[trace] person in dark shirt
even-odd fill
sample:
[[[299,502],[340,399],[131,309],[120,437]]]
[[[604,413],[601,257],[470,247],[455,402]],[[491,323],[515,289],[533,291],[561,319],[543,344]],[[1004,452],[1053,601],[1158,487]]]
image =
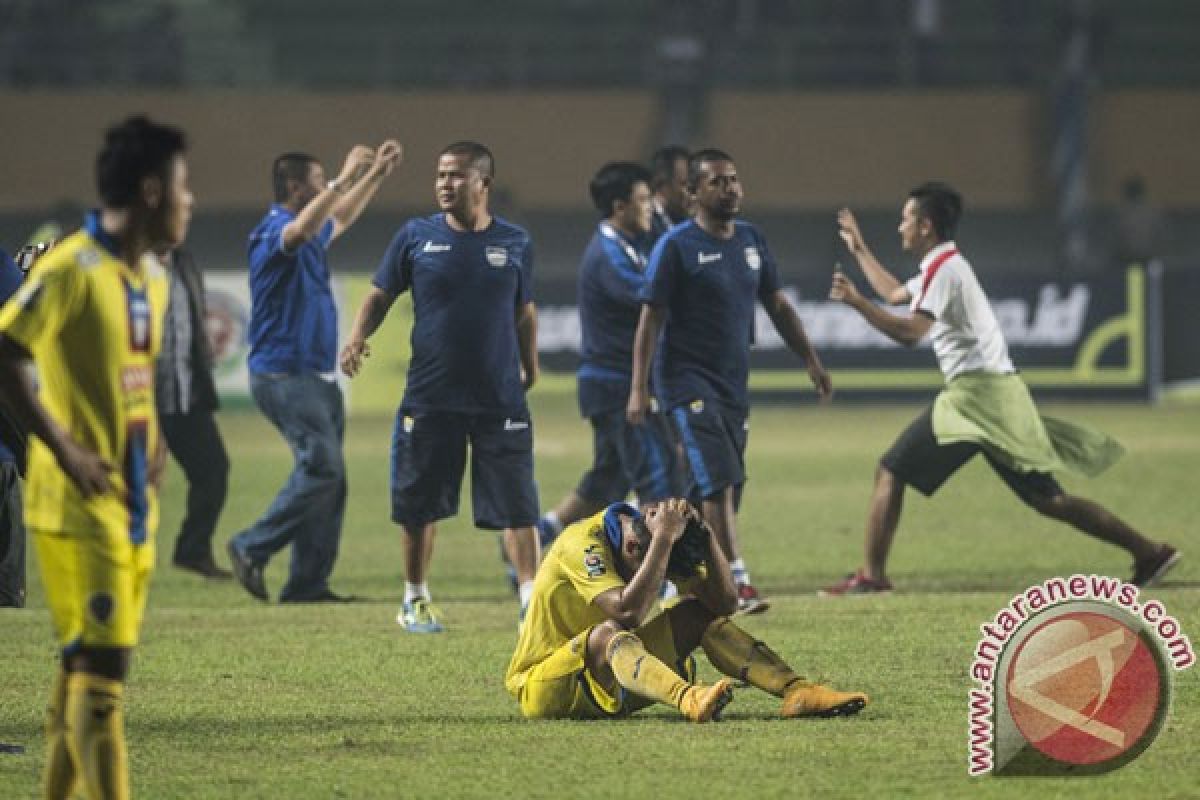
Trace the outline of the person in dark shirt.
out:
[[[585,250],[579,267],[578,298],[582,339],[581,363],[576,377],[580,411],[593,427],[594,462],[577,487],[539,520],[539,537],[544,548],[564,527],[624,499],[633,489],[641,505],[684,494],[667,420],[661,413],[650,413],[644,425],[630,426],[624,414],[629,393],[634,335],[641,309],[640,296],[646,281],[647,254],[640,245],[650,231],[653,208],[648,170],[627,161],[605,164],[590,182],[591,198],[603,217]]]
[[[667,145],[656,151],[651,158],[653,216],[651,228],[651,245],[672,227],[689,219],[692,213],[693,199],[688,187],[688,173],[689,151],[679,145]]]
[[[26,432],[6,408],[0,405],[0,607],[24,607],[26,585],[25,530],[23,519],[20,476],[23,472],[24,453]],[[21,285],[27,265],[22,270],[4,251],[0,249],[0,305],[8,301]]]
[[[361,145],[351,149],[336,180],[326,181],[322,164],[307,153],[287,153],[276,158],[272,170],[275,203],[248,239],[252,301],[249,364],[251,390],[256,404],[287,441],[296,460],[291,475],[261,519],[229,541],[227,549],[236,579],[252,596],[267,602],[263,570],[269,558],[291,543],[293,548],[288,581],[280,592],[280,602],[340,602],[348,599],[333,592],[327,584],[337,556],[346,498],[346,482],[342,446],[345,416],[342,394],[336,382],[337,319],[327,258],[329,244],[352,226],[403,155],[400,144],[389,139],[377,151]]]
[[[795,311],[782,290],[776,263],[762,234],[751,224],[737,220],[743,192],[732,157],[712,148],[695,153],[689,163],[689,186],[696,199],[696,217],[664,234],[652,253],[633,353],[633,374],[627,413],[631,424],[643,424],[650,408],[649,372],[657,343],[660,349],[656,370],[656,392],[679,434],[704,515],[724,550],[737,584],[740,610],[749,613],[767,610],[767,602],[754,587],[739,552],[735,520],[745,476],[744,455],[749,428],[747,383],[757,299],[789,348],[804,359],[810,378],[822,399],[832,394],[831,382]]]
[[[537,379],[536,312],[532,297],[533,256],[530,236],[521,228],[489,213],[489,196],[495,173],[493,155],[484,145],[459,141],[444,148],[437,161],[435,192],[440,212],[408,221],[390,242],[340,358],[343,371],[353,378],[370,352],[366,340],[378,329],[398,295],[412,292],[414,319],[406,387],[396,417],[392,446],[391,519],[403,528],[406,581],[404,601],[396,622],[414,634],[443,631],[427,585],[437,521],[456,515],[469,444],[471,461],[474,522],[481,529],[503,530],[505,552],[517,572],[522,614],[531,593],[538,560],[537,522],[538,500],[533,475],[533,430],[524,394]]]

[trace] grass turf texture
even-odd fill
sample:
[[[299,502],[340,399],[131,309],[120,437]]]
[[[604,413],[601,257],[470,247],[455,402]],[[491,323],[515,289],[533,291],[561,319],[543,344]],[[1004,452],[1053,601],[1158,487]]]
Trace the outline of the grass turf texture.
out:
[[[168,566],[184,488],[177,470],[168,476],[158,563],[144,634],[126,698],[134,795],[147,798],[598,797],[1017,797],[1195,797],[1195,742],[1200,734],[1200,667],[1176,675],[1174,708],[1160,737],[1140,759],[1116,773],[1088,779],[969,779],[966,774],[966,692],[977,631],[1016,592],[1051,575],[1094,572],[1129,577],[1125,555],[1030,513],[977,459],[929,502],[910,493],[890,570],[898,595],[824,602],[812,593],[860,563],[864,517],[875,461],[917,408],[756,408],[748,452],[750,480],[741,522],[743,548],[756,582],[773,601],[771,612],[742,622],[806,674],[870,693],[873,702],[858,718],[783,722],[776,718],[778,701],[752,689],[740,690],[721,724],[695,728],[662,706],[621,722],[525,722],[501,684],[515,634],[516,605],[503,578],[493,534],[473,531],[466,515],[441,526],[431,583],[449,631],[439,636],[406,635],[393,622],[402,591],[399,534],[388,521],[387,473],[390,418],[352,417],[346,438],[351,490],[334,589],[371,598],[350,606],[261,606],[236,586],[207,583]],[[1049,410],[1114,432],[1131,451],[1110,473],[1095,481],[1065,480],[1068,488],[1098,499],[1153,535],[1167,537],[1188,554],[1163,589],[1152,591],[1200,645],[1200,541],[1195,522],[1200,409],[1088,405]],[[32,557],[30,611],[1,610],[0,742],[24,743],[25,755],[0,755],[0,797],[34,797],[43,760],[41,722],[56,649]],[[220,419],[234,464],[229,501],[217,539],[220,561],[225,540],[263,510],[291,467],[284,443],[260,417],[250,412]],[[590,455],[590,436],[568,397],[534,395],[537,467],[543,503],[550,505],[573,486]],[[268,587],[277,593],[286,570],[286,553],[267,569]],[[715,674],[701,657],[702,676]]]

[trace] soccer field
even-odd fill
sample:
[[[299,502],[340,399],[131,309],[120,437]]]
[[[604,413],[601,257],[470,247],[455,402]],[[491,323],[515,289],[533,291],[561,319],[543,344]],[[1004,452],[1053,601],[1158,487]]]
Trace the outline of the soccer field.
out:
[[[353,416],[346,437],[351,493],[333,589],[368,598],[347,606],[261,606],[234,584],[207,584],[168,565],[183,487],[177,470],[167,477],[156,581],[126,698],[133,792],[141,798],[527,798],[990,797],[1186,798],[1199,795],[1196,743],[1200,738],[1200,668],[1176,674],[1173,709],[1158,739],[1142,757],[1119,771],[1095,778],[1021,780],[967,777],[967,690],[978,631],[1015,593],[1050,576],[1093,572],[1129,578],[1130,565],[1122,553],[1035,515],[1020,504],[982,462],[970,464],[931,502],[910,493],[891,565],[895,596],[819,601],[814,591],[860,563],[866,505],[876,459],[918,409],[911,407],[756,408],[752,419],[747,492],[740,523],[744,555],[773,609],[743,624],[809,676],[870,693],[872,703],[857,718],[782,722],[775,699],[751,689],[741,689],[719,725],[691,726],[663,706],[619,722],[527,722],[501,683],[516,632],[516,603],[503,576],[494,534],[472,530],[468,514],[442,525],[430,583],[449,630],[438,637],[406,634],[393,622],[402,591],[399,534],[388,518],[389,418]],[[1048,406],[1046,412],[1095,424],[1116,435],[1130,452],[1112,471],[1092,482],[1066,477],[1063,485],[1100,501],[1155,537],[1169,539],[1187,555],[1162,588],[1151,591],[1200,645],[1200,534],[1196,524],[1200,407]],[[25,755],[0,755],[0,798],[36,797],[43,758],[41,724],[56,651],[32,557],[30,610],[0,610],[0,741],[25,745]],[[222,562],[224,541],[263,511],[291,466],[284,443],[258,414],[226,413],[221,420],[233,462],[229,502],[217,537]],[[590,455],[590,435],[567,395],[533,394],[539,489],[547,507],[573,486]],[[267,570],[268,588],[277,593],[287,569],[284,553]]]

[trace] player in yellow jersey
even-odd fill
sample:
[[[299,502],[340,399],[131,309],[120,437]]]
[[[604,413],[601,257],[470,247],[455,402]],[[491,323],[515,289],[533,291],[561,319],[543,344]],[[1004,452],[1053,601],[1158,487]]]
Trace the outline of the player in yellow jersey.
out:
[[[690,519],[701,525],[699,513],[683,499],[671,499],[649,506],[643,514],[622,502],[566,528],[545,555],[536,577],[533,594],[506,677],[506,687],[518,700],[522,713],[529,718],[599,718],[623,716],[658,701],[678,708],[690,721],[703,722],[715,719],[731,698],[732,678],[781,697],[783,717],[838,716],[857,713],[868,703],[865,693],[842,692],[805,680],[763,643],[739,628],[728,617],[737,610],[737,591],[728,563],[707,525],[699,545],[708,552],[691,576],[671,575],[680,589],[680,601],[651,619],[659,587],[668,575],[668,562]],[[694,683],[695,665],[690,653],[701,647],[712,665],[727,677],[712,685]]]
[[[49,607],[63,652],[47,714],[47,759],[43,797],[68,799],[79,787],[89,800],[129,797],[123,722],[123,688],[144,611],[157,523],[156,484],[165,460],[154,404],[154,361],[161,339],[168,281],[153,252],[182,243],[192,214],[183,133],[136,116],[108,130],[95,166],[101,209],[88,215],[82,230],[66,239],[37,263],[16,295],[0,311],[0,391],[34,435],[29,448],[25,506],[26,523],[36,547]],[[27,366],[35,361],[40,389],[34,389]]]

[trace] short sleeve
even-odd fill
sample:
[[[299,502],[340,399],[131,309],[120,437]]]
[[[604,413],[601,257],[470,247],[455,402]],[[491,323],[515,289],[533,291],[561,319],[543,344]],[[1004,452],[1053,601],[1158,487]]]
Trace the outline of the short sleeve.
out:
[[[664,236],[659,241],[652,252],[648,269],[646,284],[643,288],[640,297],[641,303],[657,306],[666,306],[674,293],[682,266],[679,248],[671,236]]]
[[[585,602],[590,603],[599,595],[614,588],[619,589],[624,587],[625,583],[616,572],[610,548],[596,537],[587,537],[580,546],[566,548],[558,555],[562,572]]]
[[[518,266],[519,276],[519,282],[517,302],[518,306],[523,306],[533,301],[534,253],[532,240],[526,236],[521,252],[520,259]]]
[[[951,302],[957,286],[957,273],[943,266],[932,273],[928,273],[922,278],[918,293],[915,295],[909,309],[914,312],[923,312],[937,320],[942,319]]]
[[[412,271],[411,258],[411,224],[404,226],[393,238],[386,251],[372,280],[373,285],[393,296],[397,296],[410,288]]]
[[[782,288],[777,263],[765,240],[761,237],[756,237],[758,257],[761,262],[758,290],[758,296],[761,303],[767,304],[777,291]]]
[[[80,307],[86,288],[81,274],[74,262],[44,258],[38,262],[17,291],[0,311],[0,332],[32,353],[54,339]]]
[[[334,221],[331,217],[322,226],[318,232],[316,239],[324,249],[328,247],[333,238],[335,228]],[[282,228],[281,233],[280,240],[282,240]]]

